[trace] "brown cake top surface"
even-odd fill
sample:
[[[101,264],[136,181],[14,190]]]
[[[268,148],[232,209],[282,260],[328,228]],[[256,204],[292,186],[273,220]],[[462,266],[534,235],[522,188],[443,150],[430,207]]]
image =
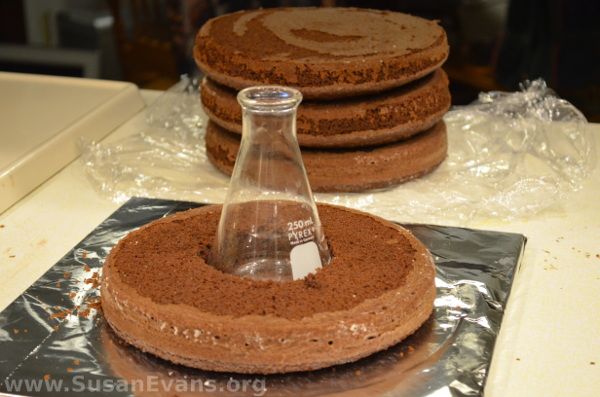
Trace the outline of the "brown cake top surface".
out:
[[[266,61],[296,61],[314,63],[361,59],[372,57],[384,58],[408,55],[436,45],[445,37],[444,31],[436,22],[396,12],[350,8],[277,8],[237,12],[218,17],[206,23],[199,33],[199,39],[210,37],[218,41],[222,47],[231,49],[232,53]]]
[[[205,259],[215,236],[220,214],[220,206],[202,207],[161,220],[130,234],[117,246],[107,262],[112,274],[139,294],[157,303],[189,305],[205,312],[236,317],[247,315],[270,315],[291,319],[307,317],[317,313],[350,309],[367,299],[374,298],[401,286],[416,260],[417,250],[406,236],[407,232],[386,221],[336,207],[319,205],[319,212],[333,258],[330,264],[304,279],[285,282],[259,281],[223,273],[207,264]]]

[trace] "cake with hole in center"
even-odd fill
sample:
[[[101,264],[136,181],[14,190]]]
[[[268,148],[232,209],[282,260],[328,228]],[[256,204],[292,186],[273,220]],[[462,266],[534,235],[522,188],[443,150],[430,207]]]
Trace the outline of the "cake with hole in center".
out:
[[[222,207],[213,205],[182,212],[153,222],[129,234],[112,250],[103,268],[101,297],[104,316],[117,335],[134,346],[174,363],[206,370],[264,374],[311,370],[354,361],[398,343],[418,329],[431,315],[435,293],[433,261],[428,251],[409,231],[376,216],[336,206],[319,205],[318,209],[333,258],[328,265],[303,279],[283,282],[255,280],[223,273],[206,263],[216,232]]]

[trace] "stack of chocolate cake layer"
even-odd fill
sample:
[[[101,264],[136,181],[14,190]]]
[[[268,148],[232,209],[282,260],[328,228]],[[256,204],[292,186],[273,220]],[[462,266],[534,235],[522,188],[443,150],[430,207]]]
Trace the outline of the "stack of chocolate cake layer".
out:
[[[359,191],[390,186],[421,176],[435,169],[446,158],[447,148],[446,130],[442,118],[451,104],[447,76],[440,67],[447,57],[449,51],[444,30],[435,22],[400,13],[352,8],[277,8],[237,12],[212,19],[203,26],[197,35],[194,54],[197,65],[206,76],[201,85],[202,104],[210,119],[206,133],[206,146],[209,159],[221,171],[231,174],[239,146],[242,128],[241,109],[236,99],[237,91],[249,86],[271,84],[291,86],[300,90],[304,98],[297,115],[297,135],[310,182],[314,191],[328,192]]]

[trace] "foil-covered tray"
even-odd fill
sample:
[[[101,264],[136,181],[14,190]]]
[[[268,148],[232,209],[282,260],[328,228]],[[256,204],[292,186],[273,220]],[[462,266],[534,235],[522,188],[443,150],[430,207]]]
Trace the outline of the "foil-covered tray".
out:
[[[523,235],[442,226],[406,225],[433,253],[437,266],[435,311],[432,316],[416,333],[400,344],[354,363],[311,372],[269,376],[256,376],[205,372],[175,365],[144,353],[120,341],[105,322],[99,304],[99,277],[104,260],[116,242],[130,231],[155,219],[200,205],[196,203],[151,199],[133,198],[109,217],[0,314],[0,392],[18,395],[60,396],[90,394],[117,396],[182,396],[186,395],[303,396],[471,396],[482,394],[494,346],[511,286],[526,240]]]

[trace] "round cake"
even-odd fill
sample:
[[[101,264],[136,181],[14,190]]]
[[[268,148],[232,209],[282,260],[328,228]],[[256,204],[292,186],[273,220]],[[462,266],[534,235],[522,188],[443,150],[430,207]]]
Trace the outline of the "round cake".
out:
[[[298,109],[297,118],[297,135],[300,146],[322,148],[368,146],[392,142],[409,137],[434,125],[441,119],[450,106],[450,96],[447,76],[441,68],[430,75],[402,87],[376,95],[324,102],[304,101]],[[204,109],[210,119],[227,130],[242,134],[241,108],[236,99],[236,92],[205,78],[201,86],[201,98]]]
[[[210,20],[201,28],[196,37],[194,55],[198,67],[214,81],[237,90],[253,85],[272,84],[292,86],[300,90],[306,99],[327,99],[372,93],[400,86],[428,74],[439,67],[446,59],[449,51],[445,32],[436,22],[396,12],[349,8],[276,8],[243,11],[218,17]]]
[[[426,174],[434,170],[447,156],[447,139],[444,121],[440,121],[431,128],[408,139],[386,145],[342,150],[343,149],[321,150],[302,149],[302,156],[312,190],[318,192],[352,192],[391,186]],[[206,127],[205,142],[208,160],[217,168],[226,174],[231,175],[240,144],[240,136],[222,128],[213,122],[209,122]]]
[[[214,241],[222,206],[207,206],[176,214],[153,222],[129,234],[114,247],[104,264],[101,289],[102,307],[105,318],[116,333],[128,343],[172,362],[206,370],[264,374],[311,370],[356,360],[396,344],[414,332],[431,315],[435,293],[433,261],[426,248],[407,230],[375,216],[340,207],[319,204],[318,209],[333,257],[329,264],[304,279],[284,282],[260,281],[223,273],[207,264],[207,256]]]

